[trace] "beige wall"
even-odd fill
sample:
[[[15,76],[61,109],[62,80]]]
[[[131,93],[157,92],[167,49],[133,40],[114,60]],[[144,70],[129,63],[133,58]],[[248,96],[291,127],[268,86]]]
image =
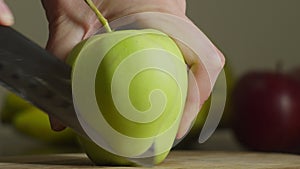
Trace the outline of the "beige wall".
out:
[[[282,61],[285,69],[296,65],[300,66],[300,56],[299,52],[300,44],[300,1],[298,0],[188,0],[188,14],[195,22],[221,49],[230,61],[237,75],[256,68],[263,68],[274,69],[276,63]]]
[[[6,0],[6,3],[9,5],[15,16],[15,23],[14,28],[20,31],[28,37],[36,42],[41,46],[45,46],[48,34],[47,29],[47,24],[46,19],[40,0]]]
[[[274,69],[276,62],[283,61],[284,67],[288,68],[295,65],[300,65],[300,58],[298,50],[300,42],[300,9],[300,0],[187,0],[188,10],[188,14],[193,21],[201,28],[224,53],[227,57],[235,71],[236,74],[240,74],[250,69],[257,68],[265,68]],[[42,46],[45,45],[47,37],[47,25],[43,11],[39,0],[28,0],[24,1],[18,0],[6,0],[11,7],[15,14],[16,18],[16,23],[14,27],[19,30]]]

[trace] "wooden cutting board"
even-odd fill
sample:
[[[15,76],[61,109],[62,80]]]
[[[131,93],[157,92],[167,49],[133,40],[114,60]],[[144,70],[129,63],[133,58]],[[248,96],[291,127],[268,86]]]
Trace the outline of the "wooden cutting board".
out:
[[[195,151],[172,151],[166,160],[162,164],[152,167],[155,169],[226,169],[300,169],[300,156],[298,155],[263,153],[239,152],[227,152]],[[87,169],[91,168],[110,169],[139,169],[144,167],[116,167],[94,166],[84,154],[54,154],[50,155],[43,155],[8,157],[0,157],[0,169]]]

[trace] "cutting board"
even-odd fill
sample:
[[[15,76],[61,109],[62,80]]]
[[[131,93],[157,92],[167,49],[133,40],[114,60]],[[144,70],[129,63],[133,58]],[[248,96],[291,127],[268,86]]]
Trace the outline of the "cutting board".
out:
[[[266,153],[242,152],[223,152],[201,151],[172,151],[166,160],[162,164],[152,167],[155,169],[226,169],[300,169],[300,156],[298,155]],[[5,157],[0,157],[0,168],[3,169],[87,169],[91,168],[108,169],[139,169],[144,167],[118,167],[98,166],[94,166],[89,160],[85,154],[79,154],[62,154],[40,155],[27,156]]]

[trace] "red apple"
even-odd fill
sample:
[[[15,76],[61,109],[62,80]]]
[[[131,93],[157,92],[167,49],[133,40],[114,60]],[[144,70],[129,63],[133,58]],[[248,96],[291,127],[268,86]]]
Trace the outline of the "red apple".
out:
[[[253,150],[264,151],[291,152],[296,148],[300,146],[300,82],[291,76],[275,72],[253,72],[245,75],[238,81],[234,90],[232,98],[233,118],[233,130],[238,140],[247,147]]]

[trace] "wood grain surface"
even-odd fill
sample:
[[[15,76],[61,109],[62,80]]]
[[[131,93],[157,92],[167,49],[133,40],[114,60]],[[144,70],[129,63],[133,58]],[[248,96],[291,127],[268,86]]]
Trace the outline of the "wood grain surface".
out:
[[[241,152],[228,152],[196,151],[172,151],[166,160],[162,164],[152,167],[155,169],[226,169],[300,169],[300,156],[298,155],[285,154],[263,153]],[[39,155],[25,156],[3,157],[0,158],[0,168],[3,169],[87,169],[91,168],[108,169],[139,169],[145,167],[123,167],[101,166],[95,166],[90,161],[85,154],[52,154],[50,155]]]

